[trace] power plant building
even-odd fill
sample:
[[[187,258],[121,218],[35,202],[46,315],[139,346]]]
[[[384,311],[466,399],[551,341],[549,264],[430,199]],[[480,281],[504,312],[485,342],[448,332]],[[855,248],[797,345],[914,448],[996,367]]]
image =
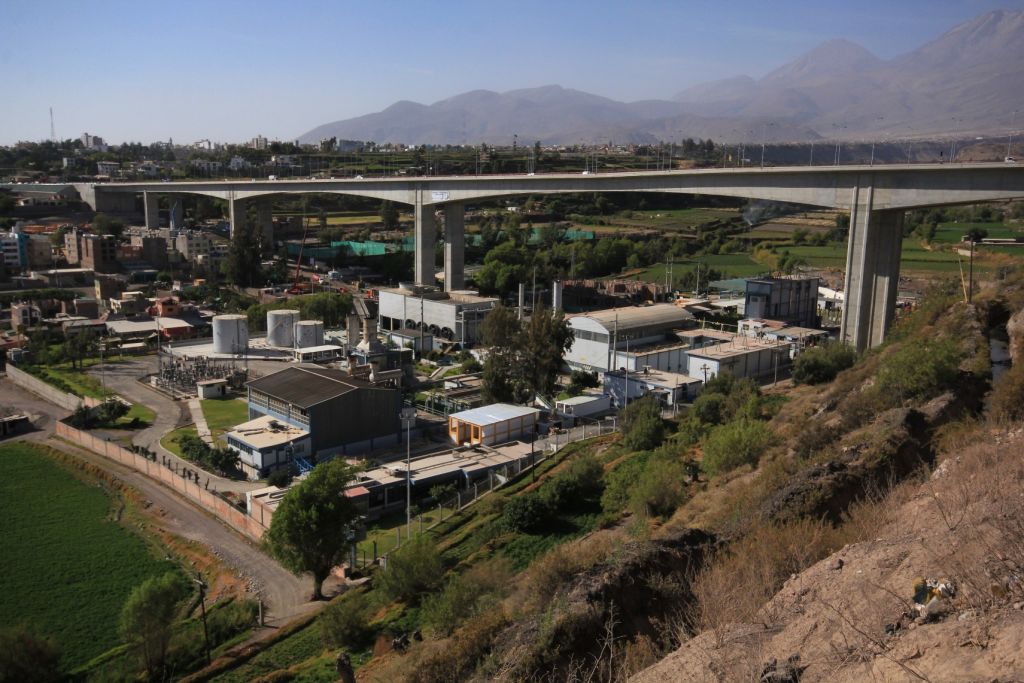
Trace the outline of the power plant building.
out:
[[[381,331],[424,329],[436,339],[473,345],[480,340],[482,320],[499,303],[497,298],[479,296],[476,292],[466,291],[444,292],[434,287],[404,284],[398,288],[379,290],[379,318]]]
[[[379,386],[339,370],[297,365],[248,382],[248,400],[250,421],[264,415],[309,432],[311,452],[320,458],[337,454],[363,454],[371,450],[396,444],[399,437],[399,412],[401,408],[401,394],[397,389]]]

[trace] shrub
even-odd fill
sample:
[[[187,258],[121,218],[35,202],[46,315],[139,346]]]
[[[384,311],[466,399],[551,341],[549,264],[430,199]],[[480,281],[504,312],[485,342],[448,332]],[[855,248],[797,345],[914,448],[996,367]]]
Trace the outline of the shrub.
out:
[[[602,509],[607,513],[619,514],[629,506],[632,488],[644,471],[647,461],[652,455],[646,452],[637,454],[621,462],[605,476],[605,486],[601,500]]]
[[[422,623],[437,635],[447,636],[464,620],[501,597],[510,584],[513,573],[510,563],[506,558],[499,557],[490,561],[475,565],[462,574],[454,576],[441,592],[425,597],[421,610]]]
[[[649,460],[630,494],[630,506],[635,514],[649,516],[669,516],[685,499],[685,481],[687,476],[686,467],[682,461],[673,457],[654,457]]]
[[[395,599],[410,601],[440,585],[445,570],[439,552],[428,535],[420,535],[388,555],[386,569],[378,574],[377,583],[384,593]]]
[[[567,469],[553,478],[542,487],[540,495],[549,508],[553,510],[564,510],[577,509],[583,504],[600,496],[603,486],[603,468],[596,458],[588,455],[571,461]]]
[[[880,394],[895,397],[901,400],[912,399],[927,400],[952,387],[958,377],[958,371],[961,355],[951,340],[923,340],[905,343],[894,353],[884,360],[878,370],[876,389]]]
[[[321,613],[319,619],[322,639],[326,647],[359,649],[366,645],[372,632],[368,625],[371,614],[371,601],[366,593],[359,591],[349,591],[327,605]]]
[[[209,611],[207,626],[211,643],[215,646],[225,642],[237,635],[256,625],[259,607],[255,600],[233,600],[228,603],[215,609]]]
[[[855,349],[838,342],[833,342],[810,348],[799,354],[794,361],[792,375],[795,384],[819,384],[832,381],[841,371],[851,367],[855,363],[857,356]]]
[[[36,682],[41,683],[61,680],[59,651],[50,640],[40,638],[23,627],[4,627],[0,632],[0,681]]]
[[[665,434],[664,424],[661,416],[661,406],[654,396],[646,396],[631,403],[621,412],[621,427],[623,443],[631,450],[646,450],[656,447],[663,441]]]
[[[722,416],[726,400],[726,395],[715,393],[702,392],[693,403],[689,413],[702,423],[711,424],[719,424],[722,420]]]
[[[536,494],[528,493],[508,500],[502,513],[502,525],[506,530],[516,532],[532,532],[540,529],[550,516],[551,511],[546,501]]]
[[[1024,416],[1024,365],[1014,365],[994,384],[989,403],[989,414],[994,420],[1004,422],[1012,422],[1021,420]]]
[[[709,475],[714,475],[729,471],[745,464],[756,465],[761,455],[770,443],[772,436],[771,430],[765,423],[747,419],[741,419],[717,427],[711,431],[705,439],[703,445],[704,455],[702,466]]]
[[[289,467],[274,470],[268,477],[267,480],[268,485],[272,486],[276,486],[280,488],[287,488],[291,483],[293,479],[293,475]]]

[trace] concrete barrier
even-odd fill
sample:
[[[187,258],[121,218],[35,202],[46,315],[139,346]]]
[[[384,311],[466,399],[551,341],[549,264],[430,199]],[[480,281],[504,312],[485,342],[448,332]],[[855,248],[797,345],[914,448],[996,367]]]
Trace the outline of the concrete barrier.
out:
[[[62,422],[56,422],[56,434],[61,437],[97,454],[118,462],[162,483],[185,496],[237,531],[258,542],[266,531],[266,527],[213,492],[154,461],[121,447],[115,443],[98,438],[88,432],[74,428]]]
[[[72,412],[82,404],[88,407],[93,407],[100,404],[101,400],[89,397],[84,398],[65,392],[26,372],[19,369],[11,364],[7,364],[7,375],[14,383],[52,403]]]

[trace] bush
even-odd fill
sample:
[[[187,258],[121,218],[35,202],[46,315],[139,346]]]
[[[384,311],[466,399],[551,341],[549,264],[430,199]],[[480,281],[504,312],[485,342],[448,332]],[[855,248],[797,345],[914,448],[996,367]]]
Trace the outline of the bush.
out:
[[[207,623],[211,645],[216,646],[225,642],[256,625],[259,608],[256,600],[233,600],[225,604],[209,611]]]
[[[644,452],[635,455],[621,462],[605,476],[605,487],[601,499],[602,509],[609,514],[616,514],[620,513],[629,507],[633,487],[638,479],[642,476],[647,462],[652,455],[648,452]]]
[[[960,353],[953,342],[949,340],[924,340],[905,343],[898,350],[883,361],[878,371],[876,389],[882,396],[891,396],[901,400],[914,399],[923,401],[931,398],[954,386],[959,374]]]
[[[377,583],[385,594],[395,599],[411,601],[417,598],[423,593],[437,588],[442,581],[444,569],[440,554],[428,535],[420,535],[388,555],[386,569],[378,574]]]
[[[654,396],[646,396],[630,403],[621,413],[621,425],[622,439],[625,446],[632,450],[647,450],[658,446],[663,440],[665,436],[665,429],[661,414],[661,405]]]
[[[275,470],[268,476],[267,481],[268,485],[280,488],[287,488],[291,483],[293,479],[293,475],[290,467],[286,467]]]
[[[26,683],[44,683],[61,680],[60,659],[58,650],[50,640],[40,638],[23,627],[8,627],[0,629],[0,681]]]
[[[526,493],[507,501],[502,512],[502,525],[506,530],[514,532],[532,532],[541,528],[550,516],[551,510],[546,501],[536,494],[532,493]]]
[[[685,499],[685,483],[687,475],[685,464],[676,457],[652,457],[647,463],[630,494],[630,506],[635,514],[656,517],[670,516]]]
[[[372,605],[367,593],[358,591],[348,591],[325,607],[319,618],[322,640],[328,648],[341,648],[360,649],[368,644],[372,631],[368,626]]]
[[[798,355],[794,361],[792,375],[795,384],[819,384],[832,381],[841,371],[851,367],[855,363],[857,356],[855,349],[838,342],[832,342],[807,349]]]
[[[998,422],[1015,422],[1024,418],[1024,365],[1019,364],[1011,366],[994,385],[990,398],[988,407],[990,416]]]
[[[427,596],[424,600],[421,609],[421,622],[437,635],[447,636],[465,619],[487,607],[502,596],[511,583],[513,572],[509,562],[506,558],[500,557],[487,562],[475,565],[462,574],[454,576],[448,583],[443,591]]]
[[[690,414],[703,423],[710,424],[718,424],[722,421],[722,417],[726,401],[726,395],[715,393],[702,392],[693,403],[690,409]]]
[[[566,469],[554,477],[541,488],[540,496],[551,510],[568,510],[577,509],[583,504],[600,496],[603,486],[603,469],[599,461],[591,456],[586,456],[572,460]]]
[[[710,476],[730,471],[744,464],[756,465],[762,453],[771,443],[772,431],[765,423],[747,419],[740,419],[717,427],[710,432],[703,442],[704,457],[702,463],[703,468]]]

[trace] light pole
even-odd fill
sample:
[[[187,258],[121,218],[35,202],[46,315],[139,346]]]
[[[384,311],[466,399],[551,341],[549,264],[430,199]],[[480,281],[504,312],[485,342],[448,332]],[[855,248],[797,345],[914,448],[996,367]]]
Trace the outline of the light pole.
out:
[[[954,124],[953,137],[951,141],[951,147],[949,159],[950,163],[955,162],[956,148],[956,138],[958,134],[960,125],[965,120],[962,118],[953,117],[952,120]]]
[[[1014,128],[1015,120],[1018,110],[1014,110],[1011,119],[1011,123],[1009,136],[1005,158],[1007,160],[1012,157],[1012,146],[1014,134]]]
[[[201,610],[203,624],[205,645],[207,666],[211,661],[211,654],[205,606],[205,591],[207,587],[204,581],[200,579],[192,579],[198,585],[199,589],[201,604]]]
[[[762,129],[762,139],[761,160],[760,167],[764,168],[765,157],[766,141],[766,131],[769,126],[775,126],[774,122],[770,122],[768,123],[764,123]]]
[[[411,531],[411,449],[410,430],[416,419],[416,409],[412,406],[401,409],[400,416],[403,425],[406,431],[407,456],[406,460],[407,498],[407,505],[406,509],[407,515],[407,541],[410,537]]]

